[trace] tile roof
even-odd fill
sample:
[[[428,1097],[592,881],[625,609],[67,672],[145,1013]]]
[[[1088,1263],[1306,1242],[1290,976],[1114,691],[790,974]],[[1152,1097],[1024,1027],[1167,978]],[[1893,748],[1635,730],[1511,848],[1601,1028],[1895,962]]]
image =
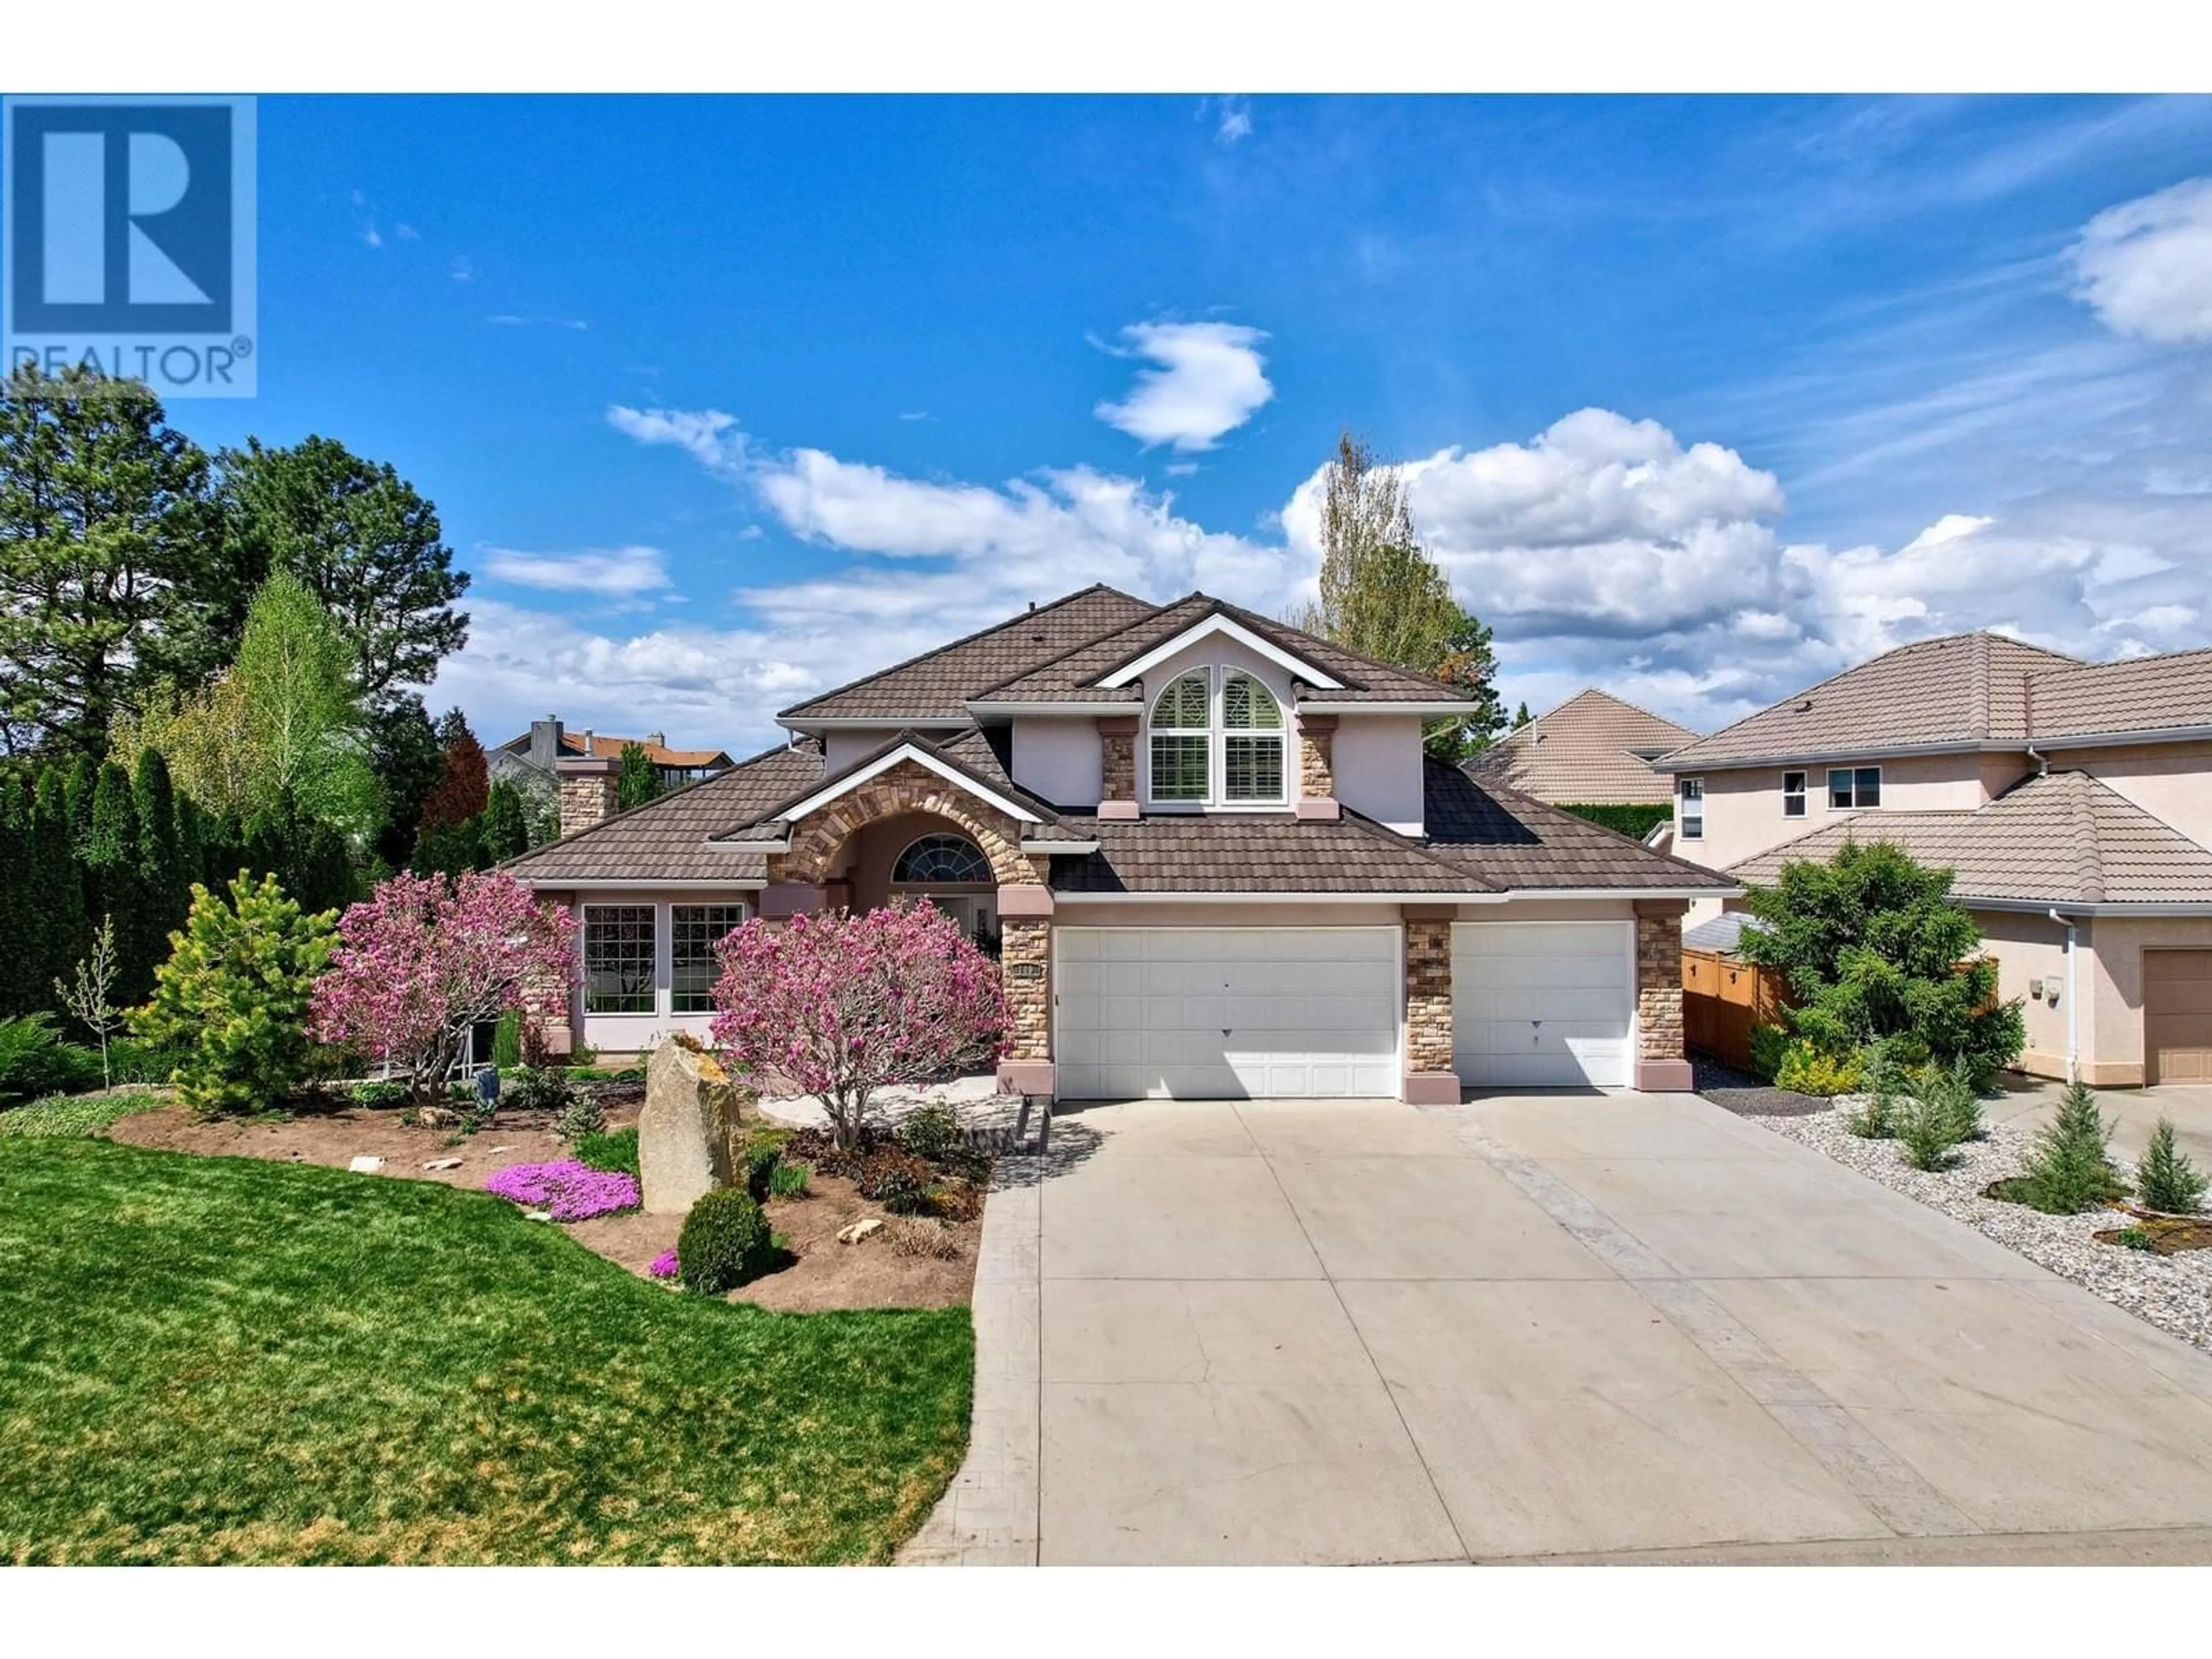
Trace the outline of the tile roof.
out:
[[[1101,843],[1096,854],[1054,860],[1050,884],[1056,891],[1072,894],[1146,893],[1164,896],[1198,893],[1391,893],[1478,894],[1495,890],[1492,884],[1430,854],[1418,843],[1349,811],[1337,820],[1300,820],[1284,813],[1156,815],[1133,821],[1070,817],[1066,827]]]
[[[2029,721],[2036,740],[2212,726],[2212,648],[2038,672],[2029,683]]]
[[[1057,839],[1061,816],[1058,807],[1014,782],[990,735],[975,727],[949,740],[940,743],[912,730],[902,730],[830,775],[818,771],[780,798],[761,804],[750,817],[726,823],[712,832],[714,840],[732,842],[780,838],[780,826],[792,808],[838,780],[852,776],[908,745],[932,756],[977,786],[1027,808],[1040,822],[1024,830],[1026,838]]]
[[[1738,884],[1734,877],[1646,848],[1640,842],[1501,785],[1471,778],[1456,768],[1431,759],[1425,763],[1425,842],[1430,853],[1516,891],[1555,889],[1680,890],[1707,889],[1723,891]]]
[[[1100,687],[1095,682],[1217,613],[1231,618],[1291,655],[1304,659],[1343,684],[1340,690],[1313,688],[1301,690],[1300,704],[1463,701],[1462,694],[1436,679],[1363,656],[1311,635],[1203,593],[1194,592],[1129,625],[1081,643],[1058,657],[1007,679],[978,696],[993,702],[1126,702],[1134,706],[1142,700],[1138,686]]]
[[[2027,677],[2083,666],[2075,659],[1991,634],[1973,632],[1897,647],[1664,757],[1658,765],[1676,772],[1797,758],[1890,750],[2024,742],[2027,731]]]
[[[2212,902],[2212,853],[2085,773],[2057,771],[2027,780],[1995,801],[1974,810],[1857,813],[1738,863],[1729,873],[1748,882],[1771,883],[1784,862],[1828,858],[1848,839],[1895,842],[1923,863],[1955,870],[1954,891],[1960,899],[2083,904]]]
[[[1668,805],[1672,799],[1672,777],[1653,770],[1649,758],[1632,750],[1669,750],[1696,741],[1698,733],[1591,687],[1518,730],[1499,738],[1464,768],[1477,781],[1493,782],[1554,804]]]
[[[757,817],[763,809],[819,780],[824,765],[821,751],[811,744],[767,750],[720,774],[528,853],[501,866],[521,879],[538,884],[570,883],[585,887],[595,881],[706,880],[760,881],[765,877],[765,855],[709,849],[707,840],[716,832]]]
[[[921,720],[967,720],[967,700],[1092,639],[1153,615],[1156,607],[1100,583],[781,711],[781,719],[799,720],[883,718],[887,723]]]
[[[625,747],[633,744],[643,750],[650,762],[659,768],[686,769],[732,763],[727,751],[717,749],[682,750],[672,748],[655,738],[629,738],[602,732],[582,733],[564,730],[560,739],[561,754],[568,757],[618,757]],[[526,732],[498,746],[491,752],[527,760],[532,734]]]

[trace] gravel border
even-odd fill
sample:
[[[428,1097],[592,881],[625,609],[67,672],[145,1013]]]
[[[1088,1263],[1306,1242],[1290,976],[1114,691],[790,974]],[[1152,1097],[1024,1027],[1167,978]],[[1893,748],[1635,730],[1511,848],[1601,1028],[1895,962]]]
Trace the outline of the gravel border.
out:
[[[2131,1218],[2109,1208],[2075,1216],[2051,1216],[2023,1206],[1983,1197],[1982,1189],[1994,1181],[2021,1173],[2033,1144],[2033,1131],[2008,1124],[1991,1125],[1982,1139],[1959,1147],[1960,1160],[1944,1172],[1922,1172],[1907,1165],[1896,1142],[1855,1138],[1844,1126],[1844,1110],[1832,1106],[1818,1115],[1745,1115],[1747,1120],[1815,1150],[1862,1175],[1953,1217],[2039,1265],[2198,1347],[2212,1352],[2212,1250],[2200,1249],[2166,1256],[2095,1242],[2093,1233],[2127,1224]],[[2124,1176],[2133,1176],[2130,1161],[2114,1158]]]
[[[1692,1055],[1693,1089],[1705,1098],[1736,1115],[1750,1117],[1783,1117],[1817,1114],[1829,1109],[1830,1103],[1826,1098],[1777,1088],[1706,1056]]]

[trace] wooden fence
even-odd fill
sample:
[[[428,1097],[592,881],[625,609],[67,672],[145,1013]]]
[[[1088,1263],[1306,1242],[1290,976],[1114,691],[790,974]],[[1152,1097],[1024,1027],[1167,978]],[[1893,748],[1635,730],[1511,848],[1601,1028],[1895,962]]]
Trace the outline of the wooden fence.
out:
[[[1685,1045],[1743,1072],[1751,1070],[1751,1031],[1756,1024],[1781,1024],[1783,1010],[1793,1001],[1781,974],[1718,952],[1684,950],[1682,958]]]

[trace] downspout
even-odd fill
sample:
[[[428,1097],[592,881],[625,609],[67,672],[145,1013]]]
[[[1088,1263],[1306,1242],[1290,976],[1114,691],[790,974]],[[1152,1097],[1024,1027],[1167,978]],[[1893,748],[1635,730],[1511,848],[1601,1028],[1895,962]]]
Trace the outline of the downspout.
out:
[[[2054,907],[2048,913],[2050,918],[2065,928],[2065,995],[2067,1010],[2066,1078],[2069,1085],[2079,1080],[2078,1044],[2079,1013],[2076,995],[2077,923]]]

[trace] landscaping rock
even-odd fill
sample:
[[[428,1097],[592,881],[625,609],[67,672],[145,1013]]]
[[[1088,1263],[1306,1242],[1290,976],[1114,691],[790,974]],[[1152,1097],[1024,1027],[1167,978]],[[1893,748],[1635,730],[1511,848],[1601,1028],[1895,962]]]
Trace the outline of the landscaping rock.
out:
[[[840,1229],[836,1236],[839,1243],[848,1244],[857,1244],[881,1229],[884,1224],[881,1219],[875,1218],[864,1218]]]
[[[385,1161],[380,1156],[363,1155],[353,1158],[348,1166],[349,1171],[356,1173],[377,1173],[382,1170]]]
[[[704,1193],[732,1182],[732,1143],[738,1133],[738,1093],[712,1055],[674,1036],[663,1040],[648,1063],[645,1103],[639,1120],[639,1163],[643,1209],[649,1214],[684,1214]]]
[[[423,1170],[434,1172],[450,1170],[462,1166],[464,1160],[459,1158],[446,1158],[428,1161],[422,1165]]]

